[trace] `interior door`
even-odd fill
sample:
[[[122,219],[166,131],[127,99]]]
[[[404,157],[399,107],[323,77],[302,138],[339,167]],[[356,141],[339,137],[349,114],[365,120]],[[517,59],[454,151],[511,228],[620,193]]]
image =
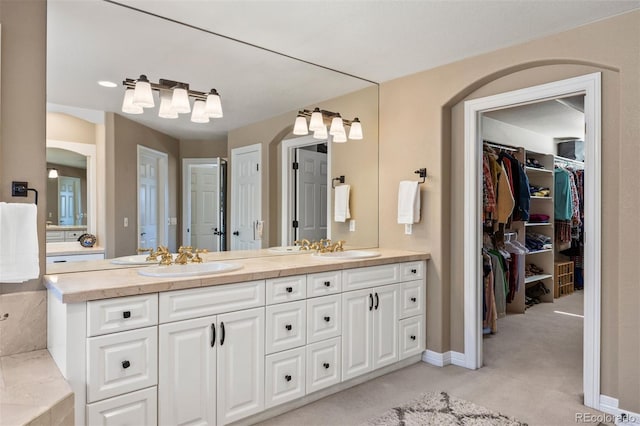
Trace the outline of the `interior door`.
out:
[[[232,167],[231,192],[231,250],[257,249],[261,247],[261,237],[256,231],[256,225],[261,219],[261,144],[257,144],[246,147],[232,149],[231,169]]]
[[[79,215],[79,206],[80,200],[79,195],[80,183],[80,179],[76,177],[67,177],[61,176],[58,178],[59,196],[59,225],[75,225],[77,215]]]
[[[317,241],[326,237],[327,233],[327,154],[313,150],[296,148],[298,166],[296,184],[296,206],[298,225],[297,239],[307,239],[311,241]]]
[[[145,248],[150,247],[154,248],[158,246],[158,235],[159,217],[158,213],[159,159],[155,156],[145,151],[139,151],[138,170],[138,247]]]
[[[220,174],[219,159],[214,159],[217,161],[213,164],[199,165],[190,165],[191,172],[190,174],[191,184],[190,199],[191,225],[190,230],[191,238],[190,245],[202,249],[207,249],[210,251],[220,251],[220,213],[219,209],[220,201]]]

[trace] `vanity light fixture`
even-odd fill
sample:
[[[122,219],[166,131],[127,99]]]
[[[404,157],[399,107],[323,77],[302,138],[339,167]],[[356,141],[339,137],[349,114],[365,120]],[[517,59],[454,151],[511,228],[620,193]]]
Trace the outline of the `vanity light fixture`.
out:
[[[48,178],[53,179],[55,179],[59,177],[58,170],[55,168],[50,168],[52,169],[47,169],[48,171]]]
[[[312,111],[304,109],[298,112],[294,125],[293,135],[307,135],[311,130],[313,133],[313,137],[317,139],[326,139],[328,134],[333,136],[332,141],[338,143],[343,143],[347,141],[347,133],[344,126],[349,126],[348,139],[355,140],[359,140],[363,139],[363,135],[361,122],[357,117],[352,120],[343,119],[339,113],[320,109],[317,107]],[[327,133],[327,126],[325,120],[330,123],[330,127]],[[307,117],[311,118],[307,127]]]
[[[142,114],[144,108],[151,108],[155,106],[153,92],[158,91],[160,99],[159,117],[171,119],[178,118],[178,114],[191,113],[191,121],[198,123],[208,123],[210,118],[219,118],[223,116],[220,96],[215,88],[207,93],[189,89],[189,84],[161,78],[158,83],[150,82],[144,74],[137,79],[125,79],[122,84],[126,88],[122,107],[123,112],[131,114]],[[190,102],[190,98],[194,98],[193,111]]]

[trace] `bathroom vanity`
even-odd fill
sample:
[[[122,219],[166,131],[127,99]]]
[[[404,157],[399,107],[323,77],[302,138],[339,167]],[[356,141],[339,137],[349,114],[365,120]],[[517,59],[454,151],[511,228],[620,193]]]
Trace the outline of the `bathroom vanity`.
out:
[[[236,259],[241,269],[214,275],[182,278],[142,277],[135,268],[48,275],[45,279],[48,290],[48,350],[75,392],[76,424],[137,424],[141,425],[214,424],[254,421],[269,417],[418,361],[425,347],[426,264],[429,254],[376,248],[380,257],[352,260],[321,260],[310,254]]]

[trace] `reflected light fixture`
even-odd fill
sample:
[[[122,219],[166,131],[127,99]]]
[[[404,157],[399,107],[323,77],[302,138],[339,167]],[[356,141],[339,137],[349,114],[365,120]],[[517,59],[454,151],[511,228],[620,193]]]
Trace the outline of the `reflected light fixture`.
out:
[[[53,179],[57,178],[59,177],[58,170],[55,168],[50,168],[52,169],[47,169],[48,171],[48,178]]]
[[[343,143],[347,141],[347,134],[345,126],[349,127],[348,139],[355,140],[359,140],[363,139],[363,134],[361,122],[357,117],[352,120],[343,119],[339,113],[326,110],[322,110],[317,107],[312,111],[304,109],[298,112],[295,120],[293,132],[294,135],[307,135],[310,131],[313,132],[313,137],[317,139],[326,139],[329,133],[332,137],[332,141],[338,143]],[[328,133],[326,122],[330,123],[330,127]],[[310,119],[307,127],[307,117],[311,118]]]
[[[137,79],[125,79],[122,86],[126,87],[123,102],[122,111],[129,114],[140,114],[144,112],[144,108],[151,108],[155,106],[153,91],[159,92],[160,102],[158,114],[161,118],[175,119],[181,114],[191,113],[191,121],[198,123],[208,123],[210,117],[215,118],[223,117],[220,96],[216,89],[211,89],[208,93],[188,89],[190,84],[161,78],[158,83],[150,82],[144,74]],[[191,106],[191,98],[194,98],[193,113]]]

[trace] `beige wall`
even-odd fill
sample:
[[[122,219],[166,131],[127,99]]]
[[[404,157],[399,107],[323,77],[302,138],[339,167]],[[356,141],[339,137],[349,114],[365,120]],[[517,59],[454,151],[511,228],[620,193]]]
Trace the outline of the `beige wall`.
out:
[[[392,202],[396,195],[396,182],[409,177],[403,166],[409,158],[419,158],[428,169],[430,176],[423,190],[424,221],[414,227],[415,234],[407,237],[397,230],[393,210],[380,208],[380,243],[384,246],[428,250],[433,254],[428,278],[427,337],[428,348],[440,352],[448,350],[463,351],[463,240],[462,230],[463,182],[461,101],[596,71],[603,72],[602,149],[603,174],[602,290],[602,394],[620,398],[620,407],[640,413],[640,376],[637,371],[640,360],[640,315],[637,307],[640,302],[640,268],[635,247],[640,239],[640,183],[635,176],[640,155],[640,102],[640,12],[634,12],[514,47],[500,50],[382,84],[380,91],[380,191],[381,207]]]
[[[181,139],[179,142],[179,153],[180,159],[185,158],[227,158],[227,138],[220,138],[222,139],[206,140],[187,140]]]
[[[332,239],[337,240],[345,240],[348,245],[360,247],[376,247],[378,243],[378,195],[376,190],[378,183],[378,86],[372,87],[306,107],[311,109],[317,106],[324,109],[341,113],[344,118],[351,119],[358,117],[362,123],[364,139],[359,141],[349,141],[343,144],[332,144],[331,173],[333,177],[344,175],[347,183],[351,185],[351,217],[356,220],[356,232],[348,232],[348,223],[332,223]],[[282,140],[296,137],[291,133],[296,115],[296,110],[262,122],[231,131],[228,139],[229,159],[232,149],[258,143],[262,143],[263,183],[262,199],[263,207],[263,218],[266,224],[263,242],[264,246],[277,246],[281,244],[281,205],[282,201],[280,171],[281,165],[280,153]],[[229,177],[234,165],[229,163]]]
[[[96,145],[96,124],[62,113],[56,113],[48,112],[46,115],[46,135],[47,139],[62,141],[84,143]]]

